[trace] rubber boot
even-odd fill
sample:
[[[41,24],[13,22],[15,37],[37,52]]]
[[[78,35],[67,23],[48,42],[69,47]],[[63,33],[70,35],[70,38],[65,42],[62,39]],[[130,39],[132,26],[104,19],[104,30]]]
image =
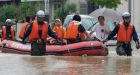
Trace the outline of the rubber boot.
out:
[[[42,55],[39,49],[39,44],[36,42],[32,42],[31,45],[31,56],[42,56]]]

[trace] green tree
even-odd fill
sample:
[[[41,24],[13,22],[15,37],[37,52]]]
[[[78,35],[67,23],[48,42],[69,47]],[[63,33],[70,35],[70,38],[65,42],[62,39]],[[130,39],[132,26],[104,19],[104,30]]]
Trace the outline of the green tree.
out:
[[[23,2],[25,3],[20,3],[18,6],[14,4],[6,5],[5,5],[1,7],[0,8],[0,24],[1,26],[0,27],[5,24],[5,21],[7,18],[12,19],[17,19],[18,21],[22,21],[22,23],[25,18],[25,16],[34,16],[35,15],[37,10],[41,9],[45,8],[44,7],[43,3],[39,3],[39,1],[35,6],[35,3],[29,2]]]
[[[1,13],[0,14],[0,25],[4,25],[6,19],[9,18],[13,18],[11,19],[18,17],[17,11],[15,10],[17,10],[16,6],[10,5],[6,5],[0,8]]]
[[[113,8],[116,9],[117,8],[119,4],[121,4],[120,0],[89,0],[89,2],[91,2],[93,4],[97,6],[109,8]]]
[[[19,19],[22,20],[26,17],[24,16],[34,16],[36,12],[35,5],[34,7],[32,3],[26,3],[28,2],[24,3],[21,3],[19,6],[19,10],[16,11],[19,11],[20,14]]]
[[[66,17],[69,13],[76,12],[76,4],[66,4],[66,6],[65,4],[63,8],[59,8],[56,10],[55,11],[54,15],[54,19],[60,18],[62,21],[63,22],[65,17]],[[62,9],[63,9],[63,10],[62,11]]]

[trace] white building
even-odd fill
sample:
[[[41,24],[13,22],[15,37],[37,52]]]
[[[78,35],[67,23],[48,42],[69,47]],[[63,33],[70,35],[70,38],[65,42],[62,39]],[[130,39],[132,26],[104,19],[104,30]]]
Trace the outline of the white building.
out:
[[[140,0],[131,0],[131,6],[130,11],[131,9],[131,13],[132,17],[131,15],[132,21],[132,22],[135,26],[136,30],[140,32],[140,28],[139,30],[140,26]],[[140,38],[140,34],[138,34],[139,36]]]
[[[121,13],[123,13],[129,10],[128,8],[129,6],[128,0],[121,0],[121,3],[116,10],[117,11]]]

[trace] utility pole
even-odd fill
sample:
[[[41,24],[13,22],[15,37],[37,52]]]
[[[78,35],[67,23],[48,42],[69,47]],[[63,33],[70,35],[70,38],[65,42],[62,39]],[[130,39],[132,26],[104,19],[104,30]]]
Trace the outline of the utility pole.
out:
[[[128,3],[128,10],[131,15],[131,0],[129,0]]]
[[[62,8],[60,9],[62,9],[62,13],[61,14],[63,15],[64,13],[64,2],[65,1],[61,0],[62,4]],[[64,16],[63,16],[62,16],[62,20],[60,21],[64,22]]]
[[[46,16],[46,21],[49,22],[49,0],[44,0],[45,6],[45,10],[44,8]]]

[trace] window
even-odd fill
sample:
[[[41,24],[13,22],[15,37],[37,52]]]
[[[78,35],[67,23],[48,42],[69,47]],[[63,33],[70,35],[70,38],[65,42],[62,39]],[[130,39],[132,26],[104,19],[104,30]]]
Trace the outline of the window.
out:
[[[80,4],[80,13],[83,14],[87,14],[88,12],[88,5],[86,4]]]

